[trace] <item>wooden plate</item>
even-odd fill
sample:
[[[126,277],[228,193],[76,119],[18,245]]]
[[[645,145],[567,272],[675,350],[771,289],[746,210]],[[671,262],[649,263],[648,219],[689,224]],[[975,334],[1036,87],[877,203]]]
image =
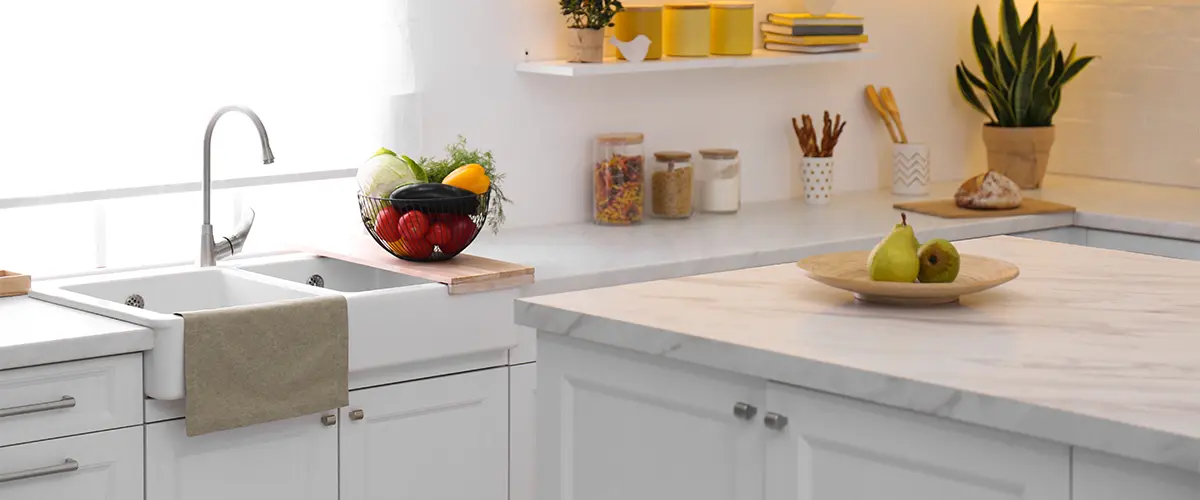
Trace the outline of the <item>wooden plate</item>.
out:
[[[953,283],[903,283],[871,281],[868,272],[868,251],[856,251],[825,254],[804,259],[796,263],[812,279],[830,286],[852,292],[857,299],[867,302],[902,305],[929,305],[955,302],[962,296],[986,290],[1001,285],[1018,277],[1019,269],[1015,264],[997,259],[972,255],[960,255],[961,266],[959,275]]]

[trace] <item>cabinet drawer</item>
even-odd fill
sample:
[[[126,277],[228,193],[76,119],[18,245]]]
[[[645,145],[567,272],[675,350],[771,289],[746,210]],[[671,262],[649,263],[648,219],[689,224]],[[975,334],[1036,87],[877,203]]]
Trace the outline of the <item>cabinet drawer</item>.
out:
[[[7,500],[135,500],[143,498],[143,435],[141,427],[128,428],[7,447],[0,450],[0,498]]]
[[[142,366],[140,353],[10,370],[0,372],[0,447],[8,445],[140,424],[142,420]]]

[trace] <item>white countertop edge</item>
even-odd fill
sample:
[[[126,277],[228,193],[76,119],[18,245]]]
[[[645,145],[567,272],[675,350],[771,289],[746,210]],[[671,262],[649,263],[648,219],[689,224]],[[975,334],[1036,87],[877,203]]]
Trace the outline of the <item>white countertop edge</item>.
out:
[[[554,334],[714,368],[948,419],[1103,452],[1200,473],[1200,440],[1128,424],[956,389],[926,382],[904,379],[869,371],[699,338],[666,330],[544,306],[517,300],[514,310],[517,323],[537,330],[542,333]]]
[[[155,342],[152,330],[131,324],[127,329],[116,330],[96,335],[55,337],[48,340],[8,346],[0,346],[0,370],[16,369],[32,366],[146,351],[154,347]]]

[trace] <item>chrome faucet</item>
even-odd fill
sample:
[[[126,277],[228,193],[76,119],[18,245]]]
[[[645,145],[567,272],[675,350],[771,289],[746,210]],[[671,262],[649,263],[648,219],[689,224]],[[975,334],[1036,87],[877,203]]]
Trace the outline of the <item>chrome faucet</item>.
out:
[[[203,217],[201,232],[200,253],[198,263],[201,267],[215,266],[217,260],[225,258],[242,249],[253,224],[255,215],[252,209],[248,210],[249,216],[241,221],[232,236],[222,238],[220,242],[214,240],[211,218],[211,143],[213,131],[220,117],[231,111],[238,111],[249,117],[257,128],[262,146],[263,164],[270,164],[275,161],[264,125],[256,114],[248,108],[240,106],[225,106],[216,111],[210,120],[205,134],[203,150],[203,175],[202,179]]]

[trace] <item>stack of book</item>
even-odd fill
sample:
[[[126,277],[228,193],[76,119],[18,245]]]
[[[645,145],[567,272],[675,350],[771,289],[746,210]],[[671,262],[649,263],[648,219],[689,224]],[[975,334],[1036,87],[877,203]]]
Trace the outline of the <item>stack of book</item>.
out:
[[[761,24],[765,50],[806,53],[825,53],[861,50],[861,45],[869,41],[864,31],[863,17],[832,13],[820,16],[804,13],[773,13],[768,15],[768,21]]]

